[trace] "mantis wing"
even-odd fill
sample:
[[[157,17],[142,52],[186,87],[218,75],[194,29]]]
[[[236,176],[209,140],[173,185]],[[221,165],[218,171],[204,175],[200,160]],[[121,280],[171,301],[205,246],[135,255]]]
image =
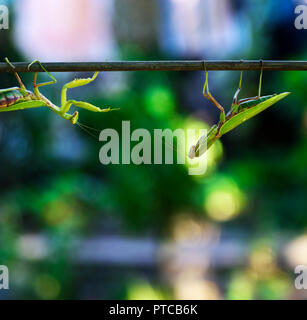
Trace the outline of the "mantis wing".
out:
[[[6,107],[0,108],[0,112],[14,111],[33,108],[44,106],[46,106],[46,104],[44,101],[40,100],[31,100],[33,101],[28,101],[16,103],[8,107]]]
[[[14,90],[18,90],[21,88],[17,87],[10,87],[12,88],[0,89],[0,93],[3,93]]]
[[[220,129],[219,136],[217,136],[218,130],[218,126],[216,125],[212,127],[207,136],[202,136],[198,141],[195,146],[192,146],[189,153],[190,158],[198,157],[205,153],[218,138],[222,135],[228,132],[242,123],[258,114],[271,106],[276,103],[290,94],[290,92],[284,92],[284,93],[273,95],[269,97],[265,97],[265,100],[255,105],[252,104],[257,103],[257,100],[246,102],[247,107],[229,119],[222,125]],[[243,107],[244,104],[240,105]],[[260,100],[264,98],[263,96]]]
[[[290,94],[290,92],[285,92],[280,94],[274,95],[262,102],[261,102],[254,106],[245,109],[241,111],[237,114],[233,116],[223,124],[220,130],[220,135],[222,135],[228,132],[242,123],[258,114],[271,106],[276,103]]]

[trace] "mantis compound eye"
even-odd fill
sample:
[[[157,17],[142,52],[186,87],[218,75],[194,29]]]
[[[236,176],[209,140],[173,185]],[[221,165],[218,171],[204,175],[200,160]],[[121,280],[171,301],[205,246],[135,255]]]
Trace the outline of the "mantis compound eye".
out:
[[[196,146],[192,146],[190,149],[188,156],[191,160],[192,159],[195,158],[196,148]]]
[[[72,124],[76,124],[78,119],[78,113],[79,112],[75,111],[70,120],[70,121]]]

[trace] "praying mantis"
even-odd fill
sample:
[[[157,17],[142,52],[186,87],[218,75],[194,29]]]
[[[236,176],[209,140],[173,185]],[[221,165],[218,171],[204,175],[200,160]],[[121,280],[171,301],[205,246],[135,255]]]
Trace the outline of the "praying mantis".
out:
[[[40,107],[47,107],[56,113],[65,120],[69,120],[73,124],[78,124],[78,118],[79,114],[77,110],[72,114],[68,114],[69,110],[72,105],[94,112],[107,112],[118,109],[111,109],[110,107],[102,109],[84,101],[67,100],[67,89],[83,86],[95,80],[99,72],[95,72],[91,78],[86,78],[76,79],[64,85],[61,92],[61,106],[59,107],[54,104],[47,98],[41,94],[38,88],[44,86],[56,83],[57,81],[43,66],[38,60],[35,60],[28,65],[28,68],[35,63],[38,63],[43,70],[48,74],[52,80],[44,83],[37,83],[37,72],[34,73],[33,88],[33,92],[27,90],[16,71],[14,70],[15,68],[7,58],[5,60],[12,68],[15,76],[19,84],[19,87],[13,87],[5,89],[0,89],[0,112],[14,111]]]
[[[273,105],[290,94],[290,92],[285,92],[280,94],[276,94],[265,96],[261,96],[261,92],[263,69],[263,61],[260,59],[261,69],[259,83],[258,94],[256,97],[246,98],[238,100],[238,96],[240,92],[242,83],[243,71],[241,71],[240,77],[239,86],[233,98],[233,101],[229,112],[225,115],[224,109],[215,99],[210,93],[208,85],[208,71],[205,69],[206,78],[203,90],[203,95],[221,111],[219,123],[212,126],[206,135],[199,138],[196,144],[191,147],[188,156],[192,159],[196,157],[199,157],[205,153],[220,137],[241,124],[251,118]]]

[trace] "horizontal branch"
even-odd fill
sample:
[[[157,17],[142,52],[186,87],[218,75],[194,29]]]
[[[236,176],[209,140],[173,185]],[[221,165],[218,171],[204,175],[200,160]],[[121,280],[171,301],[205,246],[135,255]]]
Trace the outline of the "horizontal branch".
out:
[[[207,70],[261,70],[261,62],[258,60],[248,60],[244,61],[234,60],[212,60],[208,61],[194,60],[178,60],[176,61],[130,61],[108,62],[41,62],[47,70],[51,72],[65,72],[96,71],[197,71],[204,70],[205,65]],[[307,61],[283,61],[263,60],[263,69],[269,71],[302,71],[307,70]],[[44,72],[37,63],[28,68],[28,63],[22,62],[12,62],[17,72]],[[12,68],[7,63],[0,63],[0,73],[12,72]]]

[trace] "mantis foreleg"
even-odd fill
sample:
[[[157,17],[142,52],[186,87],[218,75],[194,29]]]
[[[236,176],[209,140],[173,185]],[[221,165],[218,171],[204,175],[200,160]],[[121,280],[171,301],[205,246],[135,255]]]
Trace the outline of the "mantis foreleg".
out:
[[[83,86],[95,80],[99,72],[95,72],[93,76],[90,78],[76,79],[64,85],[62,89],[61,98],[61,107],[60,109],[63,114],[67,113],[72,105],[95,112],[107,112],[116,109],[106,108],[102,109],[91,104],[86,102],[73,100],[68,100],[67,102],[67,89]]]
[[[99,72],[95,72],[93,76],[91,78],[75,79],[72,81],[64,85],[62,89],[61,96],[61,103],[62,109],[65,104],[66,104],[67,100],[67,89],[83,86],[95,80]]]
[[[93,112],[106,112],[111,111],[111,107],[102,109],[91,104],[86,102],[73,100],[68,100],[61,108],[60,110],[64,113],[68,112],[72,104],[73,105],[74,105],[81,108],[86,109]],[[112,110],[114,110],[113,108]]]

